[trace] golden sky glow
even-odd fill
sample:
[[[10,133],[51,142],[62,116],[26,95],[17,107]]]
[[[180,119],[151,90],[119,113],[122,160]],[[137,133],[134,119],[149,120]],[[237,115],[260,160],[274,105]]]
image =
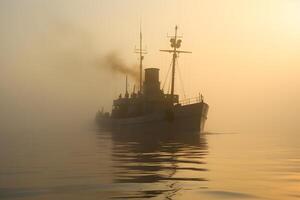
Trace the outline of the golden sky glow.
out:
[[[168,54],[160,53],[159,49],[169,47],[167,34],[172,34],[175,23],[180,27],[179,31],[183,36],[182,49],[191,50],[193,54],[180,56],[179,65],[187,96],[192,97],[201,92],[210,106],[208,129],[236,130],[247,129],[250,123],[262,128],[278,126],[293,129],[297,127],[297,118],[300,108],[300,82],[299,77],[300,53],[300,2],[295,0],[268,0],[194,1],[165,0],[147,1],[130,0],[126,1],[117,0],[109,1],[30,1],[1,1],[0,21],[1,25],[1,92],[6,100],[12,105],[16,104],[24,110],[32,108],[21,104],[31,105],[32,99],[41,96],[47,100],[47,105],[63,105],[67,99],[75,106],[86,111],[87,116],[102,104],[109,108],[112,99],[124,89],[122,76],[105,75],[103,71],[95,71],[89,65],[93,57],[104,55],[116,49],[128,63],[137,63],[137,57],[133,52],[134,46],[138,44],[139,28],[140,21],[142,21],[144,43],[149,53],[145,59],[145,67],[159,67],[161,71],[161,78],[163,82],[171,58]],[[50,112],[44,102],[39,102],[41,109],[46,112]],[[111,88],[103,99],[103,85]],[[178,93],[182,94],[178,81],[177,84]],[[18,97],[22,97],[22,103],[17,101]],[[58,111],[62,106],[57,106]],[[14,101],[8,101],[13,97]]]
[[[127,198],[142,197],[142,192],[149,197],[172,199],[298,199],[300,184],[300,117],[300,0],[11,0],[0,0],[0,197],[28,199],[85,199],[120,198],[128,193]],[[110,112],[112,102],[125,88],[125,75],[113,73],[103,66],[103,58],[108,55],[117,55],[130,66],[137,66],[139,60],[133,49],[139,44],[140,22],[143,30],[144,46],[148,52],[144,60],[144,67],[160,67],[160,79],[163,84],[172,56],[158,50],[170,48],[168,35],[173,35],[175,25],[179,25],[179,35],[183,36],[181,49],[194,52],[190,54],[180,54],[176,74],[176,93],[185,98],[179,79],[180,72],[187,97],[195,97],[201,92],[210,107],[204,134],[199,137],[175,137],[166,134],[159,140],[143,136],[136,140],[131,137],[103,132],[94,127],[94,115],[102,106]],[[132,176],[128,183],[116,180]],[[132,91],[134,83],[131,79],[128,87]]]

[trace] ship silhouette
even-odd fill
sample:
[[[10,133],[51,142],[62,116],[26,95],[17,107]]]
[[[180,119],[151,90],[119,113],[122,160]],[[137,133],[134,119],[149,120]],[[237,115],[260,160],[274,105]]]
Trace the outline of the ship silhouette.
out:
[[[182,41],[177,34],[178,27],[176,25],[174,37],[172,35],[170,41],[172,49],[168,50],[159,50],[164,52],[168,52],[172,54],[171,90],[171,92],[166,94],[163,90],[161,90],[159,78],[159,68],[146,68],[143,81],[143,61],[145,52],[142,48],[142,34],[140,31],[140,48],[135,52],[139,53],[140,67],[139,91],[129,94],[127,88],[127,76],[126,79],[126,91],[123,97],[121,95],[113,101],[113,104],[111,113],[102,110],[97,112],[95,120],[102,128],[114,131],[126,132],[124,131],[150,132],[154,133],[158,131],[175,132],[189,132],[198,133],[203,132],[209,106],[205,103],[202,95],[200,93],[197,97],[179,101],[179,95],[175,94],[174,95],[176,62],[179,54],[184,53],[190,53],[192,52],[179,50]]]

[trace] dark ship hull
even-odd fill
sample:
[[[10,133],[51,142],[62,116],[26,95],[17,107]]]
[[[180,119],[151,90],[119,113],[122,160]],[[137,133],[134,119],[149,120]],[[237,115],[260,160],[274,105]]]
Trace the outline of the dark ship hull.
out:
[[[95,118],[100,127],[107,130],[121,132],[147,132],[151,133],[162,132],[168,133],[181,132],[198,133],[203,132],[206,119],[207,119],[208,105],[202,101],[197,103],[181,106],[182,105],[177,105],[172,108],[167,110],[150,113],[146,115],[136,117],[132,117],[121,119],[114,119],[100,115]]]

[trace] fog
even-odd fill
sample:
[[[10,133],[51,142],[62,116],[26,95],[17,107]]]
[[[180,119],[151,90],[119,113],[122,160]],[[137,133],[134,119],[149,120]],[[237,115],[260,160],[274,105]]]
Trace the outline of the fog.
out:
[[[172,33],[174,25],[178,22],[180,29],[180,34],[184,34],[182,50],[192,50],[193,54],[180,56],[179,63],[187,96],[192,97],[201,92],[210,106],[207,128],[208,131],[233,132],[245,131],[286,130],[293,132],[299,131],[298,114],[300,110],[299,51],[300,41],[298,24],[300,16],[295,10],[288,9],[299,5],[290,1],[291,6],[281,7],[281,3],[268,4],[255,2],[250,6],[233,1],[222,10],[222,3],[203,3],[178,1],[169,7],[170,1],[156,1],[143,4],[136,1],[108,1],[90,2],[78,1],[32,1],[23,2],[17,1],[1,1],[0,8],[1,43],[0,48],[0,123],[2,131],[17,132],[21,130],[30,130],[37,127],[64,126],[92,122],[97,109],[104,108],[110,110],[112,101],[119,93],[124,92],[125,74],[131,75],[130,86],[132,90],[137,74],[138,59],[134,52],[134,45],[138,45],[139,25],[141,19],[148,53],[145,58],[145,67],[159,67],[161,71],[161,82],[163,82],[171,59],[170,55],[159,53],[157,49],[168,48],[168,40],[165,36]],[[233,8],[229,5],[236,5],[241,11],[228,12]],[[183,95],[177,78],[178,93]],[[213,15],[207,9],[217,14]]]
[[[299,123],[300,101],[300,1],[290,0],[116,0],[0,0],[0,198],[15,199],[104,199],[119,198],[192,199],[248,198],[253,199],[290,199],[299,197],[300,169]],[[143,60],[144,68],[155,67],[160,69],[160,83],[168,91],[170,76],[165,83],[172,55],[158,50],[170,48],[170,36],[174,34],[174,26],[179,25],[178,33],[182,38],[181,50],[191,51],[191,54],[180,54],[176,65],[175,92],[182,99],[196,97],[201,93],[209,106],[208,117],[205,127],[205,133],[200,135],[149,135],[113,134],[99,130],[94,121],[96,112],[100,109],[111,111],[112,101],[125,91],[125,81],[128,74],[130,92],[137,88],[139,60],[135,50],[139,47],[140,25],[143,33],[143,47],[147,52]]]

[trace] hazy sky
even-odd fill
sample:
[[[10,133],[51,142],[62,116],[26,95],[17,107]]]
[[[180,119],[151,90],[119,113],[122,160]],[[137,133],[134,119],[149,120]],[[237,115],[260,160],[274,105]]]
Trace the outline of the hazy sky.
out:
[[[171,59],[170,55],[157,51],[168,47],[169,43],[167,36],[173,33],[175,24],[179,25],[179,32],[183,37],[182,49],[192,51],[192,54],[180,55],[179,67],[184,84],[185,92],[188,97],[196,96],[199,92],[203,93],[205,100],[210,106],[207,129],[213,131],[234,131],[269,130],[269,129],[294,131],[299,130],[300,92],[300,0],[230,0],[226,1],[220,0],[154,0],[150,1],[130,0],[85,1],[77,0],[56,1],[52,0],[1,0],[0,5],[0,117],[2,126],[13,128],[17,126],[31,127],[33,123],[42,122],[48,124],[52,122],[70,122],[74,119],[92,119],[97,109],[104,105],[106,109],[110,109],[112,99],[124,90],[124,75],[115,75],[99,66],[99,60],[109,52],[117,52],[128,64],[134,66],[138,61],[133,48],[138,45],[139,25],[142,20],[144,40],[148,53],[145,58],[145,67],[159,67],[161,71],[161,81],[163,82]],[[177,80],[177,93],[184,94]]]

